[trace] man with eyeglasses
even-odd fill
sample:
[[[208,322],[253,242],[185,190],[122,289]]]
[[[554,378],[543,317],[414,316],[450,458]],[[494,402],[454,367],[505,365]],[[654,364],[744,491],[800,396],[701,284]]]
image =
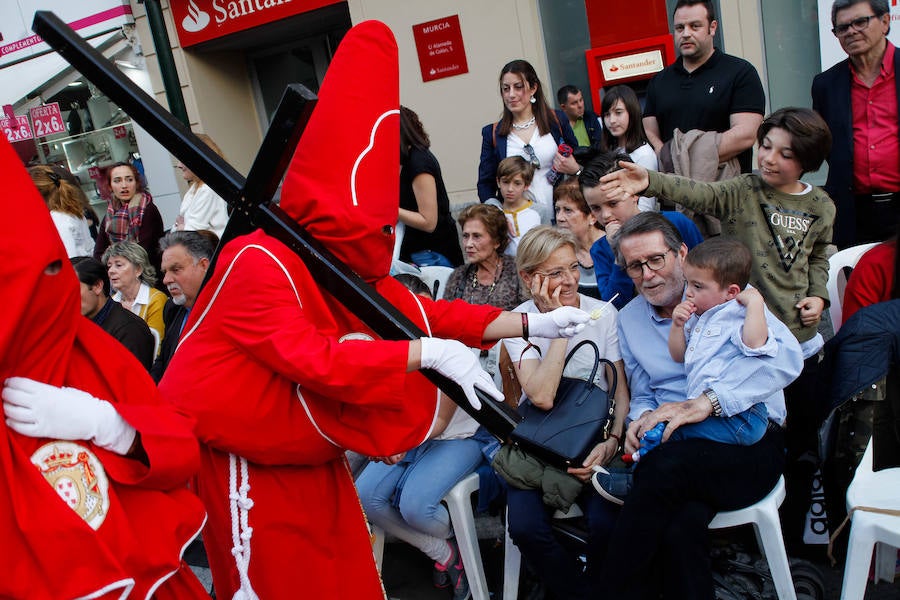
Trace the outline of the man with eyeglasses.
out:
[[[815,77],[812,86],[812,105],[829,125],[833,140],[825,189],[836,203],[838,216],[834,224],[834,243],[841,248],[861,243],[885,240],[895,232],[900,210],[900,114],[898,107],[900,87],[896,74],[900,66],[900,55],[887,38],[891,18],[888,0],[835,0],[831,10],[832,31],[849,57]]]
[[[634,296],[633,277],[617,264],[612,245],[621,227],[629,220],[640,213],[638,205],[638,196],[633,195],[626,198],[609,196],[601,190],[600,177],[620,169],[619,162],[633,162],[627,154],[615,151],[610,151],[595,156],[584,168],[579,180],[585,200],[593,216],[605,230],[606,236],[600,238],[590,248],[600,299],[612,301],[618,310],[624,307]],[[675,211],[664,211],[660,213],[677,228],[681,237],[690,249],[702,242],[703,238],[698,228],[687,216]]]
[[[614,243],[617,260],[631,277],[640,294],[619,312],[619,341],[631,395],[624,451],[635,452],[642,434],[661,422],[668,423],[662,439],[666,440],[676,428],[720,416],[731,416],[760,401],[766,402],[770,425],[762,440],[751,446],[732,445],[704,439],[668,440],[641,458],[608,545],[617,551],[606,554],[600,578],[605,583],[604,594],[611,598],[673,598],[710,599],[714,598],[707,534],[708,525],[717,512],[742,508],[759,500],[771,491],[784,469],[784,436],[780,425],[785,417],[784,404],[773,401],[773,395],[797,377],[803,362],[799,345],[788,328],[767,311],[766,319],[778,348],[778,354],[724,373],[696,398],[686,398],[687,382],[683,364],[674,362],[668,351],[668,336],[675,307],[682,301],[685,285],[683,262],[688,251],[675,227],[659,213],[643,212],[623,224]],[[711,328],[703,336],[717,335]]]

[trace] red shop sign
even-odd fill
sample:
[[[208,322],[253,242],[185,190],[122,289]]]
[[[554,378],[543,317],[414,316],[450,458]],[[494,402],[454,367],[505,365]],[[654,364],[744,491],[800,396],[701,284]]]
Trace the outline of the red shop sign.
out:
[[[0,127],[10,143],[18,142],[34,138],[30,124],[27,117],[23,115],[17,115],[14,120],[9,118],[4,118],[0,119]]]
[[[127,130],[125,126],[119,126],[113,127],[114,139],[122,139],[127,137]]]
[[[468,72],[467,62],[458,15],[453,15],[448,17],[419,24],[413,26],[413,33],[419,60],[423,82],[463,74]]]
[[[188,47],[237,32],[317,9],[328,5],[340,3],[344,0],[171,0],[170,5],[174,19],[179,40],[182,47]]]
[[[32,122],[34,126],[34,132],[37,137],[43,137],[58,133],[63,133],[67,131],[66,127],[63,121],[60,108],[58,103],[52,103],[29,109]]]

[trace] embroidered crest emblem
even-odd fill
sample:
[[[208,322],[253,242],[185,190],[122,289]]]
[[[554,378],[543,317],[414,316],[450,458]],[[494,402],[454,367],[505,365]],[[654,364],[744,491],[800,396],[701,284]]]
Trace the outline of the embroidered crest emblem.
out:
[[[50,486],[55,490],[63,502],[79,515],[91,527],[96,531],[106,518],[110,504],[109,495],[109,483],[101,462],[88,448],[72,442],[57,441],[42,446],[31,456],[31,462],[36,466]]]
[[[785,209],[766,204],[761,204],[771,234],[785,272],[789,272],[791,268],[803,251],[803,244],[813,224],[818,220],[819,216],[805,212]]]

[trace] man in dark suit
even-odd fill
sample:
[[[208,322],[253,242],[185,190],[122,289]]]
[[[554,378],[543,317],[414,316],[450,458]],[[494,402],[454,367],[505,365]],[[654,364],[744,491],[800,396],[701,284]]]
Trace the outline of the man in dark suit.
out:
[[[160,381],[176,349],[191,308],[196,300],[208,269],[217,241],[209,232],[183,231],[170,231],[160,241],[162,256],[161,267],[163,275],[163,281],[172,297],[166,304],[164,309],[165,333],[160,352],[150,371],[151,375],[156,382]]]
[[[565,85],[558,90],[557,97],[560,108],[556,112],[560,120],[568,120],[577,140],[579,146],[591,146],[602,147],[602,122],[596,113],[585,109],[583,94],[578,88],[572,85]]]
[[[898,109],[900,82],[896,75],[900,65],[900,55],[887,39],[891,16],[887,0],[836,0],[832,7],[832,31],[849,57],[815,77],[812,86],[812,106],[825,120],[831,130],[833,142],[829,159],[829,171],[825,189],[838,206],[834,227],[834,243],[841,247],[875,241],[882,241],[894,234],[900,210],[900,115]]]
[[[129,350],[148,371],[154,361],[155,340],[146,322],[138,316],[122,307],[119,303],[109,298],[110,286],[106,267],[101,263],[92,257],[74,257],[71,261],[80,282],[81,294],[81,309],[82,315],[92,320]]]

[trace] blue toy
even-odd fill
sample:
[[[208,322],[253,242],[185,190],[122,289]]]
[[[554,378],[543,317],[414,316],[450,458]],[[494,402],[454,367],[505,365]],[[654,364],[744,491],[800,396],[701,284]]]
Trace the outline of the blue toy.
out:
[[[660,422],[651,429],[645,432],[640,442],[640,446],[638,450],[631,454],[626,454],[622,456],[622,460],[627,464],[638,463],[641,457],[658,446],[661,442],[662,436],[666,426],[667,422]]]

